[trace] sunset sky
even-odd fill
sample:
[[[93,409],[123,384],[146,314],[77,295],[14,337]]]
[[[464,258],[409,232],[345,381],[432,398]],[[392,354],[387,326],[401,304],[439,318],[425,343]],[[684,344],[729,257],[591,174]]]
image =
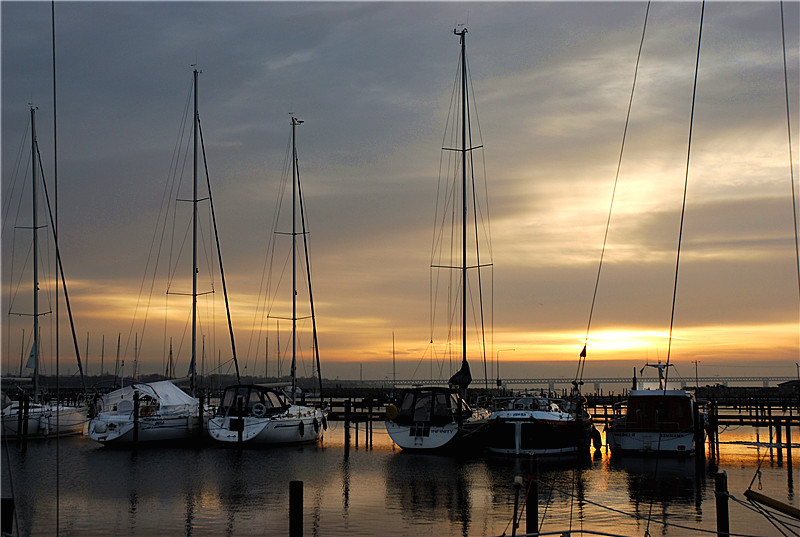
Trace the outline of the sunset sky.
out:
[[[298,128],[298,148],[310,233],[316,307],[323,375],[330,378],[391,379],[393,336],[398,378],[449,377],[452,367],[431,352],[429,270],[441,147],[460,50],[453,28],[467,26],[467,52],[484,148],[493,244],[493,329],[487,370],[492,378],[498,353],[503,376],[573,376],[586,331],[645,15],[646,3],[564,2],[464,3],[349,2],[345,3],[59,2],[55,3],[57,72],[59,239],[82,355],[89,332],[89,373],[98,374],[101,338],[105,336],[105,369],[113,368],[118,333],[129,373],[136,339],[145,338],[138,364],[142,373],[163,371],[165,336],[180,340],[190,309],[186,297],[170,298],[171,324],[164,328],[164,282],[156,282],[145,331],[141,306],[151,282],[143,281],[195,63],[200,70],[200,112],[241,366],[263,375],[266,333],[257,332],[258,294],[290,130],[290,112],[306,122]],[[800,316],[779,2],[709,2],[705,6],[671,357],[683,377],[693,377],[696,359],[702,375],[795,375],[800,356]],[[631,366],[666,358],[701,6],[699,2],[653,2],[650,10],[588,346],[586,376],[629,375]],[[18,374],[23,328],[30,338],[30,287],[28,251],[31,226],[29,192],[20,186],[30,174],[29,103],[34,103],[46,179],[54,179],[51,8],[50,2],[2,2],[2,371]],[[798,190],[799,3],[784,3],[795,194]],[[211,355],[229,356],[223,307],[203,304],[218,320],[203,321]],[[75,371],[69,328],[61,325],[62,368]],[[50,318],[42,319],[43,350],[50,352]],[[183,376],[189,363],[185,342],[175,368]],[[474,378],[483,378],[483,364],[472,363]],[[307,356],[299,374],[311,372]],[[282,321],[281,346],[289,341]],[[190,289],[188,278],[175,287]]]

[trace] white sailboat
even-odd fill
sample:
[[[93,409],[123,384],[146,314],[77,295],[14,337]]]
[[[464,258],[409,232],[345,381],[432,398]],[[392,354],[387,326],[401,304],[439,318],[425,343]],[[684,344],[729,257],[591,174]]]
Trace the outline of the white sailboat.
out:
[[[303,122],[292,116],[291,120],[292,130],[292,229],[291,233],[292,281],[292,345],[291,390],[287,396],[280,388],[288,387],[288,383],[265,385],[236,384],[225,388],[220,405],[215,414],[208,422],[208,434],[215,440],[230,444],[269,445],[312,443],[321,440],[327,425],[327,410],[303,405],[295,401],[298,392],[296,371],[297,353],[297,236],[302,234],[305,239],[305,230],[297,232],[297,212],[299,207],[302,219],[303,208],[299,174],[297,167],[296,127]],[[316,341],[316,328],[314,328],[314,348],[317,353],[317,370],[319,373],[319,359]],[[313,296],[310,292],[310,277],[309,273],[309,295],[313,320]],[[308,253],[306,248],[306,260],[308,263]]]
[[[39,311],[39,270],[38,212],[39,198],[38,194],[39,182],[37,173],[40,168],[39,150],[36,129],[36,107],[30,106],[31,124],[32,182],[32,223],[33,314],[33,343],[27,366],[33,369],[33,400],[29,400],[24,393],[21,400],[11,401],[3,407],[0,413],[2,420],[2,436],[15,436],[21,433],[30,438],[40,438],[81,434],[87,420],[87,407],[43,402],[39,384],[41,354],[40,349],[40,340],[39,317],[44,314]],[[57,259],[60,264],[60,256],[56,245]]]
[[[89,438],[107,445],[188,440],[202,435],[204,418],[200,415],[199,400],[189,395],[170,380],[149,383],[136,382],[113,391],[101,397],[96,403],[95,414],[88,426]],[[193,159],[193,213],[192,217],[193,237],[192,272],[193,276],[192,305],[192,353],[190,369],[192,395],[195,388],[195,370],[197,350],[197,230],[199,117],[198,104],[198,72],[195,68],[193,75],[194,108],[193,121],[194,152]]]
[[[460,238],[461,264],[457,267],[431,265],[437,268],[456,269],[460,271],[460,290],[462,331],[461,352],[461,369],[448,380],[449,387],[421,386],[406,390],[400,395],[397,404],[388,405],[386,413],[386,428],[394,443],[405,450],[418,450],[423,451],[479,448],[481,444],[482,434],[486,429],[489,413],[486,409],[471,409],[464,398],[464,393],[472,378],[467,357],[467,341],[468,269],[482,267],[477,243],[477,261],[474,266],[469,266],[468,253],[468,228],[467,219],[469,199],[468,170],[471,166],[472,151],[479,147],[473,147],[468,107],[466,46],[465,41],[467,31],[465,27],[462,31],[453,30],[454,34],[460,37],[460,79],[461,147],[457,149],[442,148],[460,154],[461,223]]]

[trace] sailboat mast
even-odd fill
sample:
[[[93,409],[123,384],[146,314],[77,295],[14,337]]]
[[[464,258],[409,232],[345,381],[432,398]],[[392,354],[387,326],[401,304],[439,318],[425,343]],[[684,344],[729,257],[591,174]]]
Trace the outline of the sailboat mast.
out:
[[[31,116],[31,130],[32,136],[31,140],[32,166],[32,225],[33,241],[32,245],[33,251],[33,347],[34,371],[34,396],[38,401],[39,387],[39,323],[38,319],[39,315],[38,294],[39,290],[38,269],[38,216],[37,199],[38,195],[37,166],[37,142],[35,118],[35,107],[31,106],[30,110]]]
[[[292,395],[293,401],[296,397],[296,336],[297,314],[297,286],[296,263],[296,238],[297,234],[296,229],[297,193],[298,178],[297,169],[296,136],[296,126],[303,122],[292,116],[292,195],[293,199],[292,210],[292,299],[292,361],[291,366],[292,388]]]
[[[193,251],[192,256],[193,260],[192,279],[192,343],[191,366],[191,395],[195,397],[195,388],[197,341],[197,239],[197,207],[198,201],[197,196],[198,182],[197,178],[198,174],[198,145],[199,139],[198,132],[199,128],[198,123],[198,70],[194,68],[193,75],[194,101],[193,128],[194,130],[193,179],[193,196],[192,200],[193,210],[192,220],[193,234]]]
[[[465,43],[466,27],[460,32],[455,33],[460,36],[461,54],[461,107],[462,119],[461,123],[462,131],[462,204],[462,361],[467,362],[467,238],[467,218],[468,214],[467,197],[467,131],[466,126],[468,118],[466,102],[467,96],[467,89]]]

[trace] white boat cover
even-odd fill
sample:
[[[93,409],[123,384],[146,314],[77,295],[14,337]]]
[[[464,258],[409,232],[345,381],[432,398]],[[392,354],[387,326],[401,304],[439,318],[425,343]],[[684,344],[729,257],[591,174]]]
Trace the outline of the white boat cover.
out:
[[[138,391],[140,398],[147,395],[158,401],[162,412],[188,410],[193,412],[197,410],[200,403],[169,380],[150,383],[134,383],[106,394],[102,399],[103,411],[108,411],[123,401],[132,401],[134,391]]]

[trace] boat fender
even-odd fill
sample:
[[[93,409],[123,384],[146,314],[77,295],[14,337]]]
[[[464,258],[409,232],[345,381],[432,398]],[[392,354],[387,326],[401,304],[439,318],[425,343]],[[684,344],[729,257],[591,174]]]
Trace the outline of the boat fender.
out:
[[[327,420],[326,416],[323,416],[322,419],[322,424],[323,430],[327,430],[328,426]]]
[[[397,407],[393,404],[389,404],[386,408],[386,417],[391,420],[395,419],[398,417],[399,413]]]
[[[301,437],[305,436],[304,435],[304,422],[301,420],[300,419],[299,426],[299,432]]]
[[[104,433],[108,430],[106,423],[101,421],[99,421],[95,423],[94,428],[94,432],[97,433]]]
[[[253,415],[260,418],[260,417],[264,417],[266,414],[266,407],[263,403],[259,402],[254,404],[252,409]]]
[[[314,417],[313,424],[314,432],[317,433],[319,433],[320,427],[319,421],[315,418]]]

